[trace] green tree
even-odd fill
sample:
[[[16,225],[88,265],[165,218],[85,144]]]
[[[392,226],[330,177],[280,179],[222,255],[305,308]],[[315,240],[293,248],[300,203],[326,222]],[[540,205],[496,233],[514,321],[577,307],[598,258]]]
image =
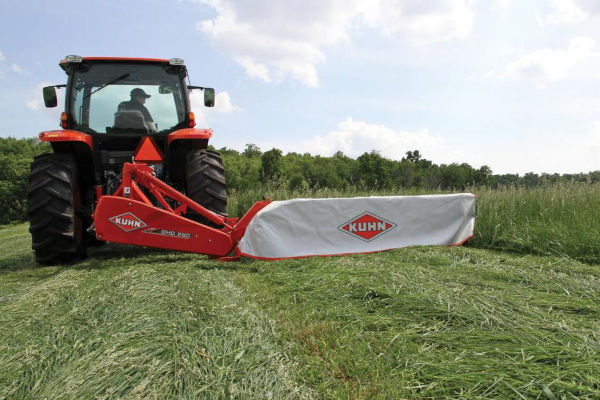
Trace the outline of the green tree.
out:
[[[474,180],[474,185],[479,186],[485,186],[489,185],[490,180],[492,173],[492,172],[491,168],[486,165],[482,165],[479,169],[475,171]]]
[[[280,177],[283,170],[283,164],[282,159],[283,155],[281,150],[273,148],[273,149],[266,152],[262,154],[261,159],[262,171],[261,178],[262,182],[265,182],[276,177]]]
[[[30,170],[30,166],[35,156],[47,152],[51,151],[50,146],[46,143],[41,143],[35,138],[20,139],[10,138],[0,138],[0,224],[4,224],[12,221],[23,221],[27,219],[27,200],[28,178]]]
[[[245,149],[242,153],[243,156],[249,158],[257,157],[261,157],[262,153],[261,149],[256,145],[252,143],[248,144],[247,144]]]
[[[412,163],[416,163],[421,159],[421,155],[418,149],[413,151],[407,151],[406,154],[406,160]]]
[[[365,153],[357,158],[358,166],[359,178],[370,188],[386,189],[392,187],[392,182],[390,176],[390,168],[391,162],[383,157],[381,155],[378,151],[373,150],[369,153]]]

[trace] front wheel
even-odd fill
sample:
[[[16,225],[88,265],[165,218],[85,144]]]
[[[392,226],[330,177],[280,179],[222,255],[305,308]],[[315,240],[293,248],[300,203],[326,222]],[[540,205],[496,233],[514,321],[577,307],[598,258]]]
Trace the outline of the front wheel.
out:
[[[189,151],[186,155],[186,167],[185,171],[186,181],[186,195],[197,203],[211,211],[225,217],[227,216],[227,199],[226,184],[223,164],[220,154],[214,151],[204,149],[196,151]],[[191,210],[187,215],[187,217],[200,222],[205,222],[201,216]]]
[[[78,175],[77,165],[74,156],[67,154],[45,154],[34,159],[29,177],[28,204],[28,214],[30,222],[29,230],[32,236],[32,247],[35,252],[35,258],[38,263],[49,264],[73,261],[86,255],[86,249],[83,239],[84,222],[76,213],[81,204],[81,192],[77,181]]]

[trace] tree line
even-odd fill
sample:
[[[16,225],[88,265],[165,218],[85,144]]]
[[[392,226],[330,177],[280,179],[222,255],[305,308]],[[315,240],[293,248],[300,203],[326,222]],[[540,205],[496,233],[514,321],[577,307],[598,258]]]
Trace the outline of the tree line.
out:
[[[218,150],[223,157],[228,188],[240,190],[262,184],[272,179],[285,178],[291,190],[300,187],[341,189],[353,186],[371,190],[388,190],[396,188],[418,188],[436,190],[464,190],[470,187],[486,186],[491,188],[508,187],[535,187],[569,181],[588,183],[600,182],[600,171],[576,174],[538,174],[530,172],[523,175],[515,174],[493,174],[491,169],[486,165],[476,168],[466,163],[437,164],[424,158],[418,150],[407,151],[405,157],[399,160],[388,159],[375,150],[364,153],[355,160],[338,151],[331,157],[314,156],[308,153],[301,154],[293,152],[285,154],[280,150],[275,148],[264,152],[254,144],[247,144],[245,150],[241,152],[232,149],[222,148]]]
[[[284,178],[288,183],[290,189],[301,187],[324,187],[338,189],[355,186],[367,189],[377,189],[386,190],[398,187],[408,187],[454,189],[475,185],[487,185],[492,170],[486,166],[476,169],[467,164],[436,164],[423,158],[418,150],[410,151],[400,160],[392,160],[383,156],[377,151],[366,152],[354,160],[339,151],[331,157],[316,156],[306,153],[291,152],[284,155],[282,151],[276,148],[263,152],[254,144],[248,144],[243,152],[225,148],[219,149],[224,162],[228,187],[232,189],[243,189],[262,184],[270,180]]]
[[[340,189],[355,187],[367,190],[392,190],[396,188],[417,188],[441,190],[464,190],[472,186],[488,186],[494,188],[502,186],[517,186],[532,187],[564,181],[574,181],[591,183],[600,182],[600,171],[578,174],[541,174],[527,173],[521,176],[517,174],[494,175],[487,165],[475,168],[466,163],[438,164],[424,158],[418,150],[407,151],[405,157],[399,160],[391,160],[374,151],[366,152],[355,159],[338,152],[331,157],[315,156],[308,153],[286,153],[276,148],[263,152],[256,144],[247,144],[243,151],[226,148],[219,149],[224,163],[228,190],[241,190],[257,187],[269,181],[278,180],[287,184],[290,190],[301,188],[325,188]],[[36,155],[52,151],[50,146],[33,138],[18,139],[10,138],[0,138],[0,224],[26,220],[28,177],[31,163]]]

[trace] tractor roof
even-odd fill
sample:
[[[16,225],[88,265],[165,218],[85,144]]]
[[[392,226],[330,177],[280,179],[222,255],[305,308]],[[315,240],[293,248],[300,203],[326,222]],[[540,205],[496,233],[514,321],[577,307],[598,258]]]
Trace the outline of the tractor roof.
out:
[[[178,58],[168,59],[142,58],[114,57],[85,57],[70,55],[65,57],[65,59],[61,60],[59,64],[62,69],[66,71],[67,67],[70,63],[80,63],[85,61],[89,61],[112,62],[124,62],[147,63],[151,64],[154,63],[161,64],[184,65],[184,61]]]

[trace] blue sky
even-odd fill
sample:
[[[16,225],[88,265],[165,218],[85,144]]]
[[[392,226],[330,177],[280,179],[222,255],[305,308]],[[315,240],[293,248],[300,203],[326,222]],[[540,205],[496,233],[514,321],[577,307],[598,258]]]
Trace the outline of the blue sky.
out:
[[[593,0],[281,0],[172,0],[84,1],[2,0],[0,7],[0,137],[35,137],[40,131],[58,128],[60,110],[43,108],[41,86],[66,82],[66,77],[57,64],[66,54],[185,59],[193,84],[217,89],[217,107],[207,110],[194,98],[200,126],[214,129],[213,146],[242,150],[250,142],[265,150],[273,148],[328,156],[339,150],[353,157],[375,149],[391,159],[399,159],[409,150],[417,150],[435,163],[467,162],[475,167],[487,164],[494,173],[573,173],[600,170],[600,2]]]

